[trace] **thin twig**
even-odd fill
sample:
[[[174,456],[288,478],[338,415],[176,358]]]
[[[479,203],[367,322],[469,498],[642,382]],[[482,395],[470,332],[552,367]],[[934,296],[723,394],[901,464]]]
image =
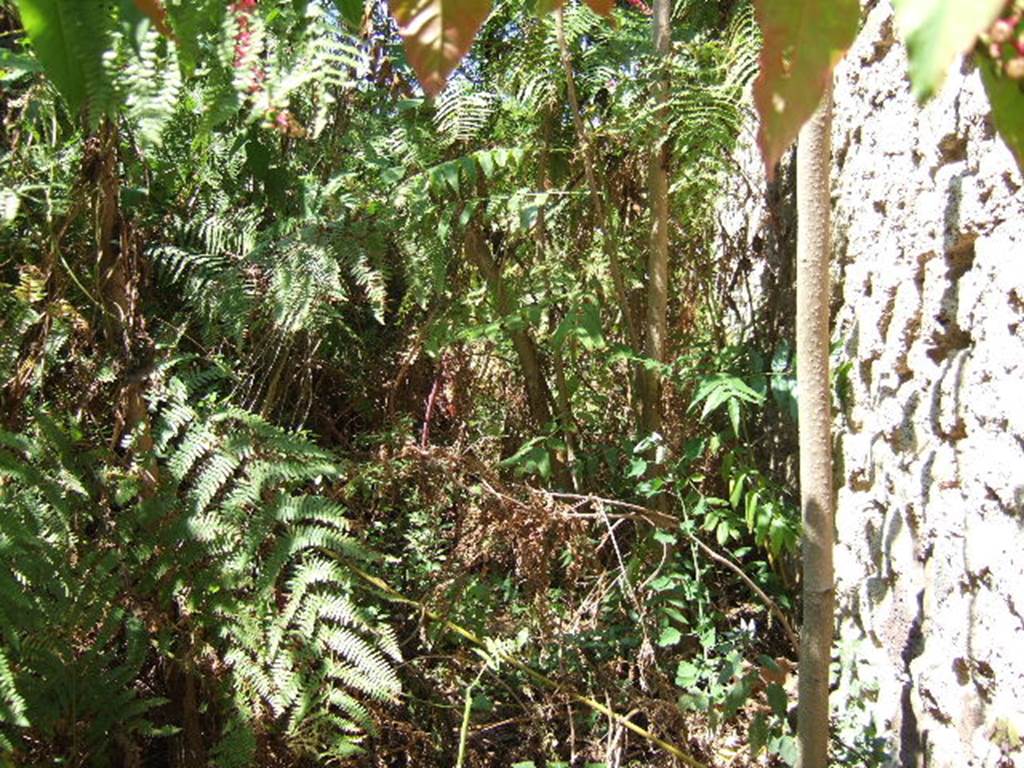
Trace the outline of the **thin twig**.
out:
[[[716,551],[691,532],[681,531],[711,559],[735,573],[765,604],[771,613],[778,619],[789,641],[794,649],[799,648],[799,639],[781,608],[744,572],[741,566]],[[560,492],[546,492],[550,497],[579,501],[589,501],[598,505],[603,504],[628,510],[635,513],[635,517],[658,527],[677,531],[679,521],[672,516],[637,504],[591,495],[584,495]]]
[[[497,652],[495,656],[518,669],[536,682],[557,691],[563,692],[570,698],[596,711],[674,756],[690,768],[710,768],[684,751],[679,747],[661,738],[615,711],[610,706],[570,689],[545,675],[509,653]],[[362,579],[375,587],[394,602],[417,607],[427,617],[479,647],[486,648],[484,640],[471,631],[445,618],[438,613],[428,608],[421,602],[407,597],[378,577],[366,572],[350,561],[344,560],[346,567]],[[334,559],[344,559],[335,553],[325,549],[320,551]]]

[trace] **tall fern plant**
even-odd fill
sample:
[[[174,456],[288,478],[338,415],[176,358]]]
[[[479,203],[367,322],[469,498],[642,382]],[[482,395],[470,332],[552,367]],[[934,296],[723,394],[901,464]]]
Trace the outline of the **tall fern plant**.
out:
[[[253,765],[258,734],[283,741],[296,752],[337,759],[358,750],[361,734],[374,728],[365,700],[395,698],[400,687],[393,665],[400,655],[392,633],[361,605],[344,562],[371,557],[351,535],[343,508],[329,499],[326,484],[339,470],[330,455],[310,444],[303,435],[278,429],[251,414],[205,399],[181,377],[167,376],[153,403],[160,481],[154,492],[143,489],[135,467],[123,467],[107,449],[87,449],[73,426],[39,413],[30,435],[0,434],[0,630],[0,749],[13,752],[20,765],[59,760],[68,765],[114,765],[148,739],[177,737],[193,760],[203,757],[218,766]],[[205,713],[186,697],[172,705],[181,679],[202,688]]]

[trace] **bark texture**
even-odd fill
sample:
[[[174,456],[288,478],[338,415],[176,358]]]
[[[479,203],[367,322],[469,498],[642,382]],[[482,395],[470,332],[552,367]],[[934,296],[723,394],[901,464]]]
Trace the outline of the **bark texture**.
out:
[[[524,328],[506,326],[506,332],[513,345],[524,381],[531,418],[537,428],[542,429],[552,422],[551,395],[545,374],[545,368],[539,351],[532,337]],[[466,229],[464,246],[467,257],[477,267],[487,286],[496,310],[503,319],[513,312],[513,306],[502,279],[499,265],[495,260],[489,245],[477,225],[471,223]],[[570,476],[563,459],[555,455],[552,460],[552,474],[560,488],[568,488],[572,485]]]
[[[653,147],[649,161],[648,177],[651,219],[651,228],[647,270],[647,297],[645,323],[645,357],[660,362],[666,361],[667,305],[669,274],[669,212],[668,179],[669,147],[660,136],[658,143]],[[645,370],[643,374],[642,401],[642,428],[647,433],[660,432],[662,425],[661,401],[662,383],[661,375],[657,371]],[[653,8],[653,45],[660,57],[667,58],[671,52],[671,0],[655,0]],[[670,95],[670,84],[666,74],[660,74],[655,86],[655,97],[659,112],[662,116]]]
[[[829,374],[830,305],[829,298],[829,269],[831,249],[831,209],[830,180],[832,92],[827,87],[819,110],[800,132],[797,156],[797,203],[798,225],[797,250],[797,377],[799,396],[800,489],[802,514],[803,612],[799,666],[798,737],[801,753],[800,768],[825,768],[828,763],[829,727],[829,666],[834,625],[833,508]]]
[[[1009,150],[992,129],[985,90],[970,60],[952,68],[943,91],[923,106],[916,103],[906,77],[908,54],[898,38],[890,0],[865,1],[863,31],[836,73],[832,159],[833,303],[835,437],[837,642],[842,671],[831,692],[834,734],[846,744],[882,749],[884,768],[993,768],[1024,764],[1024,604],[1021,576],[1024,571],[1024,415],[1020,394],[1024,370],[1024,179]],[[744,129],[735,175],[722,196],[719,259],[741,272],[732,295],[741,321],[758,318],[769,354],[793,315],[788,293],[794,252],[792,219],[795,206],[788,161],[777,184],[765,185],[753,124]],[[788,419],[779,419],[763,432],[780,462],[791,455]]]

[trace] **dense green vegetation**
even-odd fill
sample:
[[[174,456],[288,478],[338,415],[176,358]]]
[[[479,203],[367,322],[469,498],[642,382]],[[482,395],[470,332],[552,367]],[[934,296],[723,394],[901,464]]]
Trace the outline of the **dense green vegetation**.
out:
[[[651,7],[629,0],[603,18],[582,4],[543,14],[520,0],[498,3],[443,92],[424,95],[384,4],[288,0],[89,2],[0,1],[0,420],[0,763],[21,766],[628,765],[792,763],[799,514],[791,467],[771,462],[762,425],[794,439],[793,354],[776,329],[744,325],[727,310],[735,257],[712,248],[715,207],[756,73],[760,36],[752,7],[736,0],[676,2],[667,53],[652,42]],[[651,290],[656,204],[647,182],[659,162],[667,172],[668,305],[660,318]],[[832,745],[846,765],[875,764],[873,733],[841,734]]]

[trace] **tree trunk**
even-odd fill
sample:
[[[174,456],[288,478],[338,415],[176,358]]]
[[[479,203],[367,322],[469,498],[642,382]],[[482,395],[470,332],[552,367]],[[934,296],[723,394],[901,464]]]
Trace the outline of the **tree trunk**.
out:
[[[648,177],[651,215],[651,228],[647,275],[647,302],[645,324],[645,356],[660,363],[665,361],[665,347],[667,330],[668,260],[668,231],[669,215],[668,192],[668,145],[660,135],[649,159]],[[657,371],[645,370],[643,374],[642,401],[642,428],[645,433],[660,432],[662,427],[661,400],[661,376]],[[671,54],[671,0],[655,0],[653,11],[653,44],[660,58],[664,60]],[[654,92],[659,115],[664,116],[664,109],[670,94],[670,84],[665,73],[660,73],[656,81]]]
[[[529,411],[535,426],[542,430],[552,421],[551,394],[546,381],[539,351],[529,333],[525,329],[505,326],[515,351],[524,379]],[[466,228],[464,245],[468,259],[476,265],[489,289],[497,314],[504,319],[512,312],[512,306],[500,275],[500,270],[491,253],[488,244],[476,224],[470,223]],[[552,474],[559,487],[571,488],[571,481],[564,462],[557,455],[552,458]]]
[[[98,250],[99,294],[103,301],[104,327],[108,344],[115,349],[130,372],[123,382],[113,432],[114,448],[126,436],[134,435],[135,439],[130,451],[146,456],[152,450],[154,443],[145,399],[146,379],[140,372],[149,362],[152,355],[140,306],[140,271],[135,250],[122,220],[120,204],[120,173],[118,155],[119,136],[115,125],[107,120],[91,145],[94,153],[92,160],[96,169],[96,231]],[[141,479],[145,495],[153,493],[158,481],[158,472],[154,459],[150,456],[144,461]]]
[[[831,121],[832,99],[831,84],[826,90],[819,110],[800,132],[797,159],[798,242],[797,247],[797,375],[799,398],[799,445],[802,522],[803,600],[798,691],[798,738],[800,745],[800,768],[825,768],[828,763],[829,729],[829,667],[834,624],[833,515],[829,373],[830,318],[829,307]]]

